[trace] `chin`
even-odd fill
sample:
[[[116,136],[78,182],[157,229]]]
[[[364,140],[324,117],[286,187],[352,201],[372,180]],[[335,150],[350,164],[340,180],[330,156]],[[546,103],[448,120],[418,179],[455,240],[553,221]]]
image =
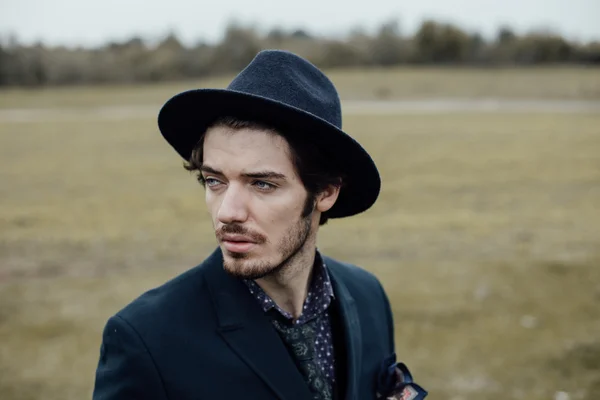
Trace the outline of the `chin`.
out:
[[[252,253],[232,253],[228,251],[223,251],[223,266],[226,272],[235,277],[243,279],[257,279],[262,278],[273,273],[279,269],[279,263],[273,263],[268,260],[256,257],[252,257]]]
[[[242,264],[247,261],[247,262],[251,262],[252,260],[256,260],[257,256],[256,252],[252,251],[253,250],[241,252],[228,250],[225,246],[221,246],[221,251],[223,254],[223,258],[225,262],[232,262],[238,264]]]

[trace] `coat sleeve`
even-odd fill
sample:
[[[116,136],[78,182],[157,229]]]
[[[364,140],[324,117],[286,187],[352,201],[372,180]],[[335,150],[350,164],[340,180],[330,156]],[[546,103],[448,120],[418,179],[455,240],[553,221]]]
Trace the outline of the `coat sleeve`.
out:
[[[113,316],[108,320],[103,333],[99,362],[97,367],[93,395],[93,400],[128,400],[133,399],[166,400],[167,398],[161,377],[149,352],[138,333],[127,321],[118,316]]]
[[[384,306],[388,328],[388,346],[391,352],[395,352],[395,325],[394,320],[393,313],[389,299],[385,290],[379,281],[379,286],[382,294]]]

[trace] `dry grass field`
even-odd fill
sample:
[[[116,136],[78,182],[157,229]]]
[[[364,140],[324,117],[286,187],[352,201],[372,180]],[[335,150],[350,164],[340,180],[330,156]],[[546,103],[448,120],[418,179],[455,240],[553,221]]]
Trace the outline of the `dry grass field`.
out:
[[[600,100],[600,72],[598,68],[578,67],[545,67],[524,69],[514,68],[501,68],[479,69],[463,68],[457,69],[433,67],[425,68],[403,68],[362,70],[358,69],[349,69],[332,72],[330,76],[338,88],[341,97],[345,99],[378,100],[413,98],[419,99],[436,98],[478,98],[495,97],[509,99],[543,99]],[[175,92],[197,87],[225,87],[234,76],[224,77],[190,82],[160,83],[151,85],[125,86],[108,85],[90,90],[86,87],[71,87],[43,90],[5,90],[0,97],[0,108],[44,108],[83,107],[103,105],[160,105]]]
[[[365,214],[345,220],[331,221],[320,233],[320,249],[327,254],[372,270],[382,281],[391,298],[396,322],[397,352],[435,399],[464,400],[547,399],[600,400],[600,115],[591,113],[464,113],[347,115],[344,126],[370,151],[382,172],[383,190],[377,205]],[[103,325],[108,317],[143,292],[198,263],[216,246],[203,203],[203,191],[157,131],[155,118],[134,116],[111,120],[97,115],[71,120],[0,121],[0,400],[90,399]],[[551,69],[491,71],[409,70],[364,74],[347,70],[333,75],[344,99],[470,97],[581,99],[600,100],[600,70]],[[158,86],[55,89],[39,91],[15,90],[0,92],[0,109],[82,108],[111,105],[158,105],[175,92],[199,83],[178,83]]]

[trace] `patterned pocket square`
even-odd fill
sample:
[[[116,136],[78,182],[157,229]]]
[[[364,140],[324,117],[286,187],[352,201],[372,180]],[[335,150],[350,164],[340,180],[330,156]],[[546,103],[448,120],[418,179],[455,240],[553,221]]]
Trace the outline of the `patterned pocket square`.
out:
[[[382,361],[380,372],[378,378],[378,382],[377,399],[394,400],[423,400],[427,396],[428,392],[419,385],[413,382],[412,375],[405,364],[396,362],[396,354],[394,353]]]

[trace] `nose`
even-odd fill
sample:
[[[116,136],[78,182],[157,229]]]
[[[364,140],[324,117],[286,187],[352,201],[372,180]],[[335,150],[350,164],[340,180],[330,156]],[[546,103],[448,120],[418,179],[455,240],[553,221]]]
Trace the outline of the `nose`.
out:
[[[220,223],[224,224],[228,224],[236,222],[245,222],[248,217],[247,197],[244,192],[244,189],[234,183],[230,183],[222,195],[221,201],[217,213],[217,218]]]

